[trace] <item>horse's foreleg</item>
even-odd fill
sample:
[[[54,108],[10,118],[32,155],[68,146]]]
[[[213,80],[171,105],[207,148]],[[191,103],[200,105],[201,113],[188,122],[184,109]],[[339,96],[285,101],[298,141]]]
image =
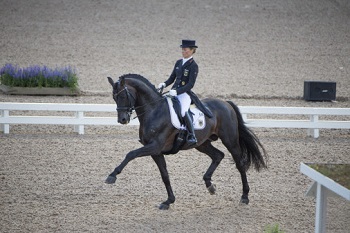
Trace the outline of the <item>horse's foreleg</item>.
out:
[[[108,176],[105,182],[105,183],[110,184],[111,184],[115,183],[117,174],[120,174],[127,164],[132,160],[138,157],[147,156],[151,155],[152,154],[159,153],[156,146],[151,144],[147,145],[145,145],[145,146],[135,150],[131,151],[127,154],[125,158],[120,165],[116,167],[112,173]]]
[[[210,194],[215,194],[216,189],[215,185],[211,183],[211,178],[214,172],[224,157],[224,153],[219,150],[212,145],[210,141],[206,141],[206,142],[202,144],[198,147],[196,149],[201,152],[207,154],[212,160],[212,162],[208,169],[204,175],[203,178]]]
[[[166,188],[168,196],[168,199],[162,203],[160,204],[159,209],[160,209],[164,210],[169,209],[170,204],[174,203],[175,201],[175,196],[174,196],[170,182],[169,175],[167,169],[166,162],[164,157],[165,156],[161,154],[159,155],[152,155],[153,160],[154,160],[158,167],[164,184]]]

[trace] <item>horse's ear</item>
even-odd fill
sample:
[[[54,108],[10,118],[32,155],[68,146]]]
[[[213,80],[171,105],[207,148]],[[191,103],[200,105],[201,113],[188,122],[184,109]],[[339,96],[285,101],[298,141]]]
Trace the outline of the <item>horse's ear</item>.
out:
[[[112,78],[111,77],[107,77],[107,78],[109,82],[112,86],[113,87],[114,86],[114,82]]]

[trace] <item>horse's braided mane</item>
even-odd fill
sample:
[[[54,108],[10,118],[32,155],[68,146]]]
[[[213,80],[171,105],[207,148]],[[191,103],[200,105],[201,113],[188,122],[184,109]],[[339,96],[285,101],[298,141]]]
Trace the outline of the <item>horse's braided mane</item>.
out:
[[[157,90],[155,87],[149,80],[142,76],[138,74],[125,74],[121,76],[120,79],[123,78],[132,79],[136,79],[141,81],[149,87],[154,91],[160,95],[161,95]]]

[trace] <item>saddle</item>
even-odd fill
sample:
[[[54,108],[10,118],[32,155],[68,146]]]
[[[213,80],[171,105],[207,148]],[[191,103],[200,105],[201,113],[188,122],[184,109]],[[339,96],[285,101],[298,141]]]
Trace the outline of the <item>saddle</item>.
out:
[[[180,103],[177,98],[173,98],[167,97],[167,100],[171,118],[171,121],[174,127],[180,130],[186,130],[186,127],[183,121],[183,119],[181,115],[181,107]],[[193,103],[190,107],[189,112],[192,118],[195,130],[200,130],[205,128],[206,124],[205,117],[204,113],[197,108]]]
[[[170,151],[164,152],[165,155],[170,154],[176,154],[182,147],[186,145],[186,140],[188,132],[182,118],[181,113],[181,107],[180,103],[177,98],[166,97],[167,100],[169,109],[172,123],[175,128],[179,129],[179,133],[176,135],[174,140],[173,147]],[[193,104],[190,107],[189,111],[193,121],[195,131],[196,130],[200,130],[205,128],[206,124],[205,118],[205,114],[201,111]]]

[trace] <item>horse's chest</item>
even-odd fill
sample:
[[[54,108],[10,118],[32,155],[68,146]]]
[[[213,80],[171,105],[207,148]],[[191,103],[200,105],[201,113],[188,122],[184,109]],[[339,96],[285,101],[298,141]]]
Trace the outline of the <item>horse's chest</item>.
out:
[[[155,128],[151,127],[152,128],[147,127],[140,130],[140,140],[142,144],[146,144],[157,135],[157,130]]]

